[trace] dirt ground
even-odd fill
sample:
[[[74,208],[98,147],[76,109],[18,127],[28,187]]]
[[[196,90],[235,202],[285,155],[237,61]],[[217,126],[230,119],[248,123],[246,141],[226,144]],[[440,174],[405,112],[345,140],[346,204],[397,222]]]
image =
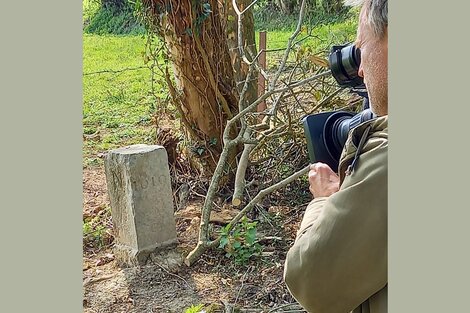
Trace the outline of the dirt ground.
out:
[[[288,292],[282,278],[285,255],[295,236],[295,232],[303,212],[303,208],[269,207],[262,215],[273,217],[260,224],[258,235],[263,247],[262,255],[245,265],[237,265],[220,250],[209,250],[191,268],[183,264],[183,257],[195,247],[197,240],[201,201],[191,201],[184,207],[174,212],[177,226],[178,242],[175,248],[153,253],[144,266],[127,268],[118,266],[114,259],[112,241],[98,249],[84,244],[83,261],[83,312],[90,313],[150,312],[181,313],[193,305],[204,304],[204,313],[217,312],[304,312]],[[83,169],[83,217],[87,218],[109,214],[109,201],[106,190],[105,174],[102,167]],[[112,234],[112,222],[109,218],[107,234]]]

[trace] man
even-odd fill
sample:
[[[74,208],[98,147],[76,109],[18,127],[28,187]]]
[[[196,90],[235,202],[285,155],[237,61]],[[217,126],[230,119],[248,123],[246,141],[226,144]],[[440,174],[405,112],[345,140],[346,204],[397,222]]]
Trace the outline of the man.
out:
[[[287,254],[284,272],[285,281],[291,293],[306,310],[312,313],[366,313],[387,312],[387,186],[388,108],[387,67],[388,57],[388,17],[387,0],[365,0],[361,1],[345,0],[346,5],[362,5],[355,46],[361,50],[361,62],[358,74],[363,77],[369,96],[371,109],[378,117],[363,123],[350,131],[349,136],[342,153],[337,176],[328,165],[321,163],[312,164],[309,173],[309,188],[314,198],[307,208],[294,244]]]

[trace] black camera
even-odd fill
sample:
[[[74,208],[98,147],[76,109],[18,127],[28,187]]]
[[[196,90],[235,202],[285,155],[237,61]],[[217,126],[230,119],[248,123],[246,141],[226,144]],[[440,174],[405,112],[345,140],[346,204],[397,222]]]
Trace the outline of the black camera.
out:
[[[331,167],[333,171],[337,171],[342,150],[347,139],[349,131],[361,123],[376,117],[370,110],[367,93],[363,80],[358,74],[360,62],[360,49],[351,44],[345,45],[333,46],[329,56],[329,65],[332,74],[339,86],[352,89],[350,91],[356,93],[364,98],[362,112],[358,113],[343,111],[338,111],[324,112],[307,116],[302,119],[310,161],[311,163],[320,162],[326,163]]]

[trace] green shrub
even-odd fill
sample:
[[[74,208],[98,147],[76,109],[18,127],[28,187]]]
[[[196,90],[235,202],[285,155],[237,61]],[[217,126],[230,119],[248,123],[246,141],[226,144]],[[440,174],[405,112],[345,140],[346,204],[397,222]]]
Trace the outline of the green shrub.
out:
[[[294,30],[296,27],[298,22],[300,6],[300,2],[296,5],[292,7],[294,9],[289,13],[285,13],[280,10],[273,1],[261,0],[263,1],[258,1],[253,10],[256,30],[262,30],[271,31],[275,30],[279,31]],[[350,8],[346,7],[342,8],[338,13],[325,11],[321,6],[308,4],[306,10],[303,25],[310,26],[325,24],[340,23],[351,17]]]
[[[260,255],[262,249],[261,245],[257,241],[257,222],[249,222],[245,215],[242,219],[240,223],[236,224],[234,228],[228,232],[229,224],[221,229],[221,240],[218,248],[224,249],[226,252],[225,257],[234,258],[236,264],[241,265],[245,264],[251,257]]]
[[[129,3],[124,7],[111,7],[113,6],[104,7],[100,6],[97,10],[96,5],[88,5],[86,11],[84,6],[84,32],[101,35],[107,34],[122,35],[134,35],[145,34],[145,27],[140,23],[138,18],[134,14],[133,4]]]

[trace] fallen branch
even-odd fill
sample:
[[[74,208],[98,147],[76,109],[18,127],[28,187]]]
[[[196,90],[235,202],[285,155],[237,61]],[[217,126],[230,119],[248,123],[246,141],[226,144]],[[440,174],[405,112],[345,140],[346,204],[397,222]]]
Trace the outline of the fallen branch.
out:
[[[90,277],[84,280],[83,285],[83,287],[86,287],[87,285],[95,283],[101,281],[109,279],[113,277],[114,277],[115,274],[110,274],[95,278]]]

